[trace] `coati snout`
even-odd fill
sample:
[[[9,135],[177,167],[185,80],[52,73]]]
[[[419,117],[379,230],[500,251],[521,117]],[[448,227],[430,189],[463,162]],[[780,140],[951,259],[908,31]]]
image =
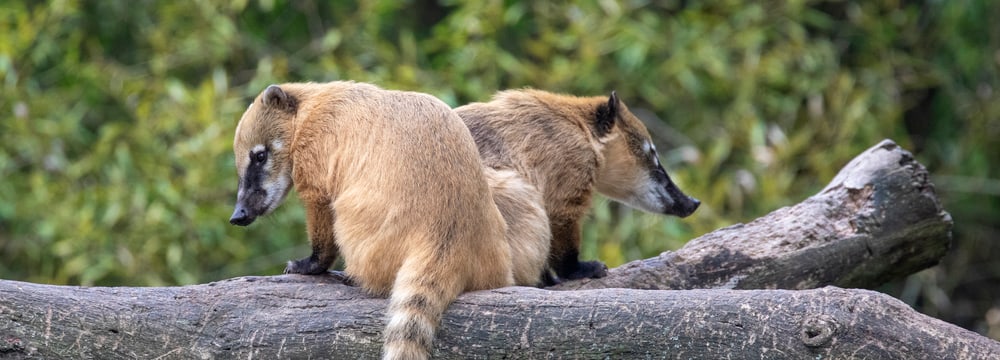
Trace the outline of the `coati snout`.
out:
[[[279,142],[269,147],[259,144],[255,146],[249,151],[248,158],[244,161],[238,161],[238,166],[242,166],[239,172],[240,176],[237,199],[234,211],[229,222],[234,225],[246,226],[254,222],[256,218],[269,213],[281,204],[291,187],[290,176],[281,170],[288,167],[278,166],[276,157],[271,155],[272,149],[281,147]]]
[[[700,205],[700,200],[689,196],[684,196],[681,201],[675,202],[670,211],[663,213],[675,215],[682,218],[686,217],[690,215],[696,211]]]
[[[670,215],[674,215],[683,218],[688,216],[697,210],[701,203],[698,199],[694,198],[683,193],[675,183],[671,180],[662,166],[660,166],[652,172],[653,179],[660,187],[656,194],[663,206],[655,212]]]
[[[283,167],[276,166],[274,157],[270,156],[271,150],[263,145],[256,145],[249,153],[247,161],[238,162],[245,164],[239,171],[240,175],[237,198],[234,211],[229,222],[234,225],[246,226],[254,222],[257,217],[268,214],[282,202],[290,188],[290,182],[288,176],[280,171],[272,171]]]
[[[638,196],[633,196],[633,198],[617,199],[630,206],[649,212],[678,216],[682,218],[691,215],[700,205],[700,201],[684,193],[672,180],[660,162],[656,149],[649,138],[638,134],[636,139],[643,139],[640,146],[632,146],[632,159],[638,159],[639,164],[635,168],[644,168],[646,173],[644,182],[632,187]],[[627,164],[630,160],[618,158],[613,160],[609,166],[614,167],[623,163]],[[608,190],[599,180],[598,187],[602,193],[615,193],[615,190]]]
[[[247,226],[253,223],[258,215],[247,211],[247,208],[238,203],[229,221],[231,224],[241,226]]]

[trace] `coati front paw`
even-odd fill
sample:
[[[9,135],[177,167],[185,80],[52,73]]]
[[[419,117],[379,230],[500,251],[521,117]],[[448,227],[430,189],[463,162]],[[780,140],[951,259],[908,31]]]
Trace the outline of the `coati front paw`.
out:
[[[579,262],[576,270],[561,279],[564,280],[570,280],[586,278],[601,278],[606,276],[608,268],[605,264],[599,261],[588,261],[584,262]]]
[[[294,274],[315,275],[322,274],[327,272],[328,266],[323,266],[315,257],[311,256],[298,260],[293,260],[288,262],[286,267],[284,270],[284,274]]]

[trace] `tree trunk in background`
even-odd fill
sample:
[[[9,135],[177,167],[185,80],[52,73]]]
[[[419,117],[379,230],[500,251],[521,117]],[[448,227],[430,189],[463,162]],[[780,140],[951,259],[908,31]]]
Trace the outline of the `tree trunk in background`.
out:
[[[877,292],[820,286],[870,287],[934,264],[949,248],[951,219],[937,201],[925,169],[891,141],[884,141],[860,155],[845,167],[823,191],[797,205],[781,209],[748,224],[728,227],[693,240],[680,250],[612,269],[607,278],[564,283],[554,291],[517,287],[463,294],[446,312],[435,345],[435,358],[724,358],[1000,358],[1000,343],[916,312],[898,300]],[[0,280],[0,356],[134,358],[373,358],[379,355],[386,300],[367,297],[356,288],[341,284],[335,276],[242,277],[203,285],[149,288],[52,286]],[[727,290],[751,288],[804,290]],[[678,291],[635,289],[700,289]]]

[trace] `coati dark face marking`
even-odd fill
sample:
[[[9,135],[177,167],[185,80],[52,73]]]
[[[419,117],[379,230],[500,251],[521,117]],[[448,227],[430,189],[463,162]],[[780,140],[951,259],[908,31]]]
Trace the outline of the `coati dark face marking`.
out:
[[[270,155],[271,149],[264,145],[258,143],[249,153],[246,169],[240,177],[239,182],[236,208],[229,222],[235,225],[246,226],[253,222],[258,216],[269,214],[281,204],[291,187],[289,179],[280,175],[276,177],[270,176],[274,165]]]
[[[234,153],[239,178],[237,200],[234,211],[230,219],[231,224],[245,226],[254,222],[256,218],[270,213],[282,203],[292,186],[290,162],[284,148],[284,125],[295,113],[295,100],[277,86],[271,85],[248,108],[241,119],[236,131],[234,142]]]
[[[647,129],[618,99],[613,91],[607,105],[601,105],[598,109],[596,122],[599,128],[609,128],[604,136],[598,140],[602,143],[605,160],[597,178],[597,190],[606,196],[630,206],[644,211],[686,217],[695,211],[700,205],[700,201],[685,194],[674,184],[660,162],[657,153]]]
[[[695,211],[700,206],[700,201],[683,193],[673,182],[659,161],[655,146],[647,139],[642,146],[644,156],[647,160],[645,164],[651,179],[647,183],[649,190],[638,207],[647,211],[686,217]]]

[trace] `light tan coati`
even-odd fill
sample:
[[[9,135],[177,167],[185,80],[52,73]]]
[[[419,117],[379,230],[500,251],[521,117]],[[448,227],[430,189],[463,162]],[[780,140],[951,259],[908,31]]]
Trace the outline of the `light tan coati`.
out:
[[[547,215],[544,210],[542,194],[533,186],[525,181],[518,173],[510,170],[499,170],[484,166],[484,171],[496,204],[504,219],[507,226],[505,237],[511,251],[512,267],[516,286],[539,286],[552,283],[546,270],[551,241],[551,232]]]
[[[532,209],[532,197],[540,204],[541,194],[509,171],[484,169],[468,128],[446,104],[427,94],[384,90],[373,85],[353,82],[295,83],[268,86],[245,111],[235,131],[234,150],[239,180],[237,202],[230,223],[245,226],[279,207],[293,184],[306,209],[307,231],[312,247],[312,256],[288,263],[285,273],[324,274],[338,256],[342,256],[348,278],[373,296],[390,296],[383,350],[384,359],[421,359],[429,356],[436,327],[449,304],[462,292],[520,284],[537,284],[546,260],[542,255],[532,259],[525,255],[547,250],[548,245],[506,243],[505,236],[533,236],[529,226],[509,231],[497,202],[511,211],[525,211],[518,219],[537,225],[545,216],[539,205]],[[498,189],[495,204],[491,187]],[[525,258],[512,260],[512,253]]]
[[[548,266],[562,280],[605,276],[607,267],[599,261],[579,262],[581,222],[589,208],[594,189],[614,200],[645,211],[686,217],[697,209],[701,202],[684,194],[672,181],[661,165],[647,129],[612,92],[610,96],[578,97],[535,90],[509,90],[497,93],[490,102],[469,104],[454,109],[470,129],[486,167],[516,171],[542,194],[551,229],[552,241]]]

